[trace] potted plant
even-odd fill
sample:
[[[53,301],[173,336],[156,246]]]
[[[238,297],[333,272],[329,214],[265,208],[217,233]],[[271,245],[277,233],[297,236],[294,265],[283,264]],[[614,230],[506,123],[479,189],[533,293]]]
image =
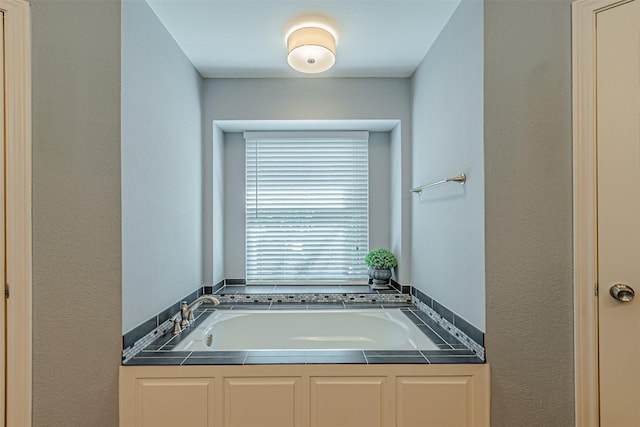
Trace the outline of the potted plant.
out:
[[[396,257],[388,249],[378,248],[370,251],[365,258],[365,263],[369,268],[369,275],[373,280],[372,289],[388,289],[387,285],[392,274],[390,270],[398,265]]]

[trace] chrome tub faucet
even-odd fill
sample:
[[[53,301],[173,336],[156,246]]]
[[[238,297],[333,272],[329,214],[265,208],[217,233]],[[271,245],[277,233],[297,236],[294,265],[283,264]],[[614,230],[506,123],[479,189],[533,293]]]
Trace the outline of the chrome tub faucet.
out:
[[[213,296],[209,295],[203,295],[194,300],[191,304],[187,305],[186,301],[182,301],[181,311],[173,317],[174,327],[173,335],[176,335],[189,326],[194,321],[193,310],[198,308],[202,303],[206,302],[210,302],[215,305],[220,304],[219,300]]]

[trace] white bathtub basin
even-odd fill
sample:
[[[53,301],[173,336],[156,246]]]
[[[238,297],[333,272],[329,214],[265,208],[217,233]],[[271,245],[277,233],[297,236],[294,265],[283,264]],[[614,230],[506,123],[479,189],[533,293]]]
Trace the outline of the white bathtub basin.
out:
[[[398,309],[338,309],[334,310],[234,310],[230,311],[220,310],[214,312],[179,342],[173,351],[203,351],[258,350],[268,349],[283,350],[328,349],[339,350],[436,350],[437,346],[412,322]]]

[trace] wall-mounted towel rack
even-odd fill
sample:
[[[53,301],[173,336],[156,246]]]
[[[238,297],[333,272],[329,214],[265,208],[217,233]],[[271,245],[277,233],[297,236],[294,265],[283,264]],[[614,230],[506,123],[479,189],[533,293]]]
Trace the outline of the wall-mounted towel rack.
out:
[[[410,190],[411,192],[421,194],[423,189],[430,187],[448,182],[456,182],[462,184],[466,183],[466,177],[465,173],[463,173],[451,178],[447,178],[439,181],[413,188]]]

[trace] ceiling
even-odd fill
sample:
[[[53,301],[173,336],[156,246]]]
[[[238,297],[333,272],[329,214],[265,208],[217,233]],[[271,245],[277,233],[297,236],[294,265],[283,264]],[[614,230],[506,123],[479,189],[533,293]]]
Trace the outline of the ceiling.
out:
[[[288,0],[146,0],[149,5],[195,67],[204,78],[257,77],[287,78],[296,77],[409,77],[417,67],[461,0]],[[337,36],[336,64],[330,71],[316,75],[305,75],[289,68],[286,59],[286,34],[293,26],[305,22],[318,22],[333,28]]]

